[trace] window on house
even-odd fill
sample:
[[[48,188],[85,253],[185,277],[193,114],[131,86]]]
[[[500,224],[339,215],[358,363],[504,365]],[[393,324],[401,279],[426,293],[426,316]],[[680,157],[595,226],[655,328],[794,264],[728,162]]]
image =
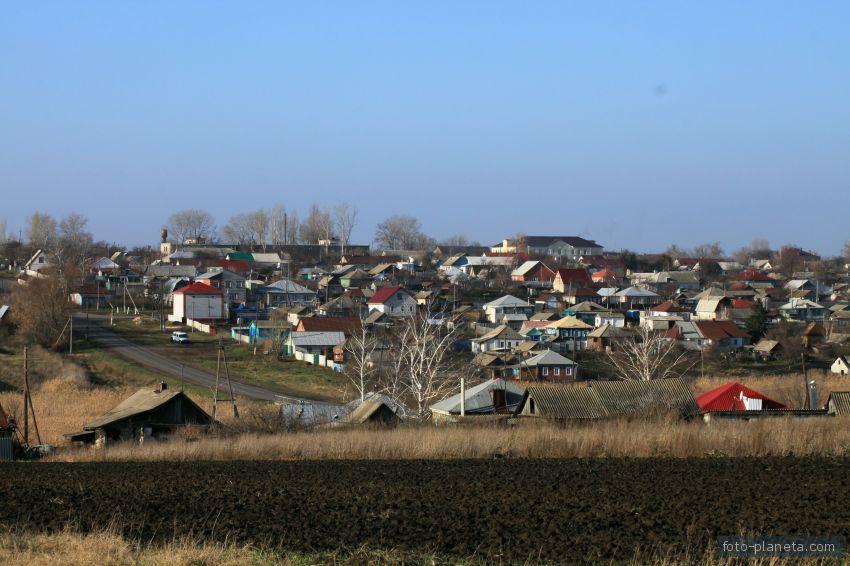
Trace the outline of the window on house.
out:
[[[560,374],[560,368],[556,367],[554,369],[554,374],[555,376],[559,376]]]
[[[571,375],[572,371],[572,368],[570,367],[566,367],[565,370],[565,375]]]
[[[542,367],[542,375],[544,376],[548,376],[548,367]]]

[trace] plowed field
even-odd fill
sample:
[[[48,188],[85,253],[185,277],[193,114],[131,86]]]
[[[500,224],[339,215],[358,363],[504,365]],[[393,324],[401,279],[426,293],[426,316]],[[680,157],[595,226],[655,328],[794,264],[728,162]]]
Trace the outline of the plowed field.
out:
[[[0,465],[0,524],[21,529],[56,531],[70,525],[84,531],[114,527],[131,537],[163,542],[183,535],[307,551],[351,549],[362,547],[434,552],[440,555],[521,561],[527,559],[561,562],[633,558],[636,548],[676,552],[705,550],[716,535],[741,533],[835,535],[850,536],[850,509],[846,496],[850,482],[850,460],[785,458],[730,459],[668,460],[649,459],[338,462],[94,463],[90,464],[20,463]]]

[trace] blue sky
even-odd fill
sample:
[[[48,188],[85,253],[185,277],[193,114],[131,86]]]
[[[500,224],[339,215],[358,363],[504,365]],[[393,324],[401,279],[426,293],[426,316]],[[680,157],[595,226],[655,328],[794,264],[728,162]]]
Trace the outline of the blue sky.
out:
[[[846,222],[850,193],[850,2],[511,2],[471,1],[442,2],[5,2],[0,21],[0,213],[14,231],[34,209],[60,216],[72,210],[87,214],[96,237],[130,244],[156,243],[159,227],[173,211],[193,206],[211,211],[222,225],[230,215],[279,202],[304,213],[311,202],[329,205],[345,199],[361,209],[354,240],[370,242],[377,222],[394,212],[418,215],[427,233],[439,238],[460,232],[488,244],[515,233],[579,235],[595,239],[610,249],[654,250],[718,240],[730,251],[757,237],[837,254],[850,233]]]

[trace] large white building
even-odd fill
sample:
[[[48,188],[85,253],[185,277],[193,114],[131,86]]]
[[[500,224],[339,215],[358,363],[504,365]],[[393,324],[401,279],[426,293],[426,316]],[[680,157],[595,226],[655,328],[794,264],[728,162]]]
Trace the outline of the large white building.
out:
[[[197,282],[173,292],[173,311],[168,320],[184,322],[189,320],[202,321],[226,319],[228,315],[224,304],[224,295],[222,291],[204,283]]]

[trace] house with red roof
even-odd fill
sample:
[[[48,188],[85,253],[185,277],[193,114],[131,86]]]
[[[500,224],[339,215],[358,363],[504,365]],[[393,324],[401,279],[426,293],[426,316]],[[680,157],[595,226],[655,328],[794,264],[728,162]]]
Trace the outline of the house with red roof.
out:
[[[201,321],[214,321],[227,319],[228,315],[225,306],[224,294],[222,290],[201,282],[196,282],[173,291],[173,313],[168,317],[170,321],[185,322],[190,320]]]
[[[791,410],[789,407],[741,384],[736,382],[730,382],[696,397],[696,401],[703,412],[724,411],[754,411],[777,410]]]
[[[372,297],[367,302],[370,313],[377,311],[389,316],[402,317],[407,317],[415,315],[417,304],[416,299],[400,286],[385,286],[378,289]]]
[[[531,260],[525,262],[511,272],[511,280],[523,283],[528,286],[551,287],[555,275],[554,271],[540,261]]]
[[[562,293],[566,292],[572,288],[577,288],[590,287],[593,281],[587,270],[582,268],[563,268],[557,270],[554,276],[553,283],[553,290]]]

